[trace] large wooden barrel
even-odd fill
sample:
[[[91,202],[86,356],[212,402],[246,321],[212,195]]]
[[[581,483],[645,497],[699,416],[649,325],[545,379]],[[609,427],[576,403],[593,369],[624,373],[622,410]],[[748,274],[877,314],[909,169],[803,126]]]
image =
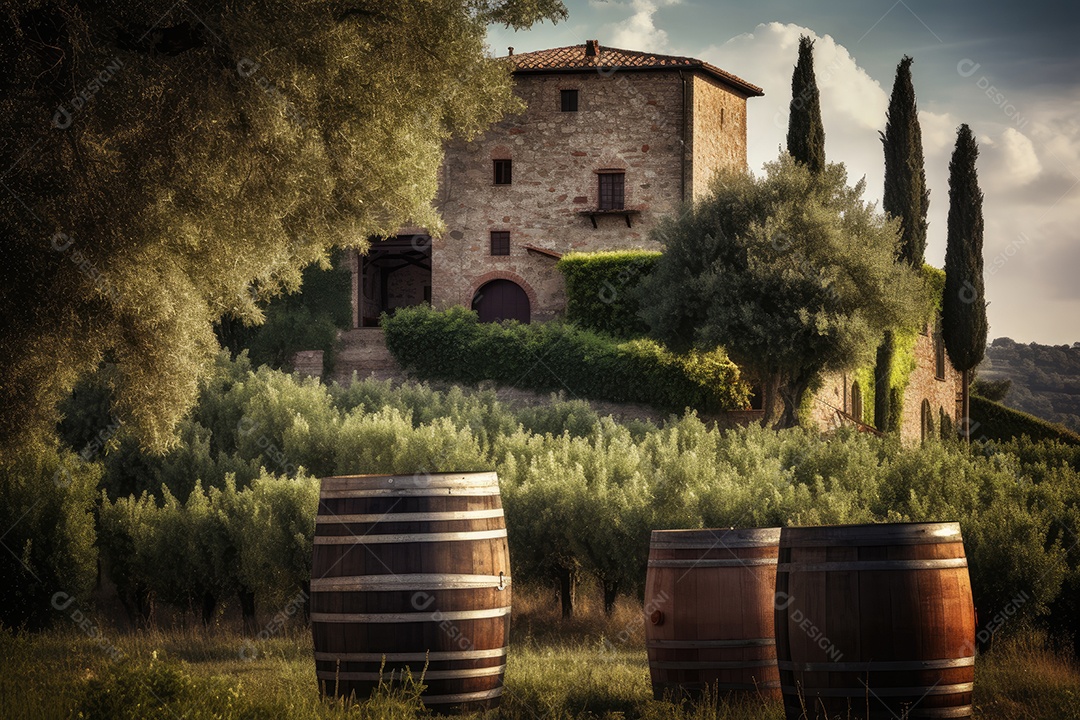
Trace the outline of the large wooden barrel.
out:
[[[776,619],[777,653],[787,718],[970,718],[974,675],[975,615],[966,560],[959,523],[912,523],[794,528],[782,530],[777,574]]]
[[[311,618],[318,681],[326,693],[365,699],[382,679],[400,678],[406,668],[419,680],[426,663],[424,704],[441,713],[495,707],[502,695],[511,606],[509,557],[504,516],[495,472],[391,476],[352,476],[323,478],[314,544],[311,590]]]
[[[652,532],[645,593],[646,639],[654,697],[661,700],[665,695],[698,697],[707,690],[721,695],[755,693],[776,697],[780,696],[773,627],[773,600],[780,529],[676,530]]]

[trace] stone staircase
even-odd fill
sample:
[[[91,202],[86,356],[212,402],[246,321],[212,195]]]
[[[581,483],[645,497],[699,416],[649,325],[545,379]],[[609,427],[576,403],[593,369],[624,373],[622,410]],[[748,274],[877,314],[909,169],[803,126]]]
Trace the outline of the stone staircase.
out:
[[[359,379],[374,376],[381,379],[400,379],[405,375],[387,348],[382,328],[357,328],[342,332],[340,348],[336,356],[334,373],[329,378],[340,383],[347,382],[355,371]]]

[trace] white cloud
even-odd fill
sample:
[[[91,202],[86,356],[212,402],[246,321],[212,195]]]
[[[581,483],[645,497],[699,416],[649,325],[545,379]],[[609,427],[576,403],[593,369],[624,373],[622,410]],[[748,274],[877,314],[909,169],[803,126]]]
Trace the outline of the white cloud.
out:
[[[629,7],[634,11],[631,16],[619,22],[605,26],[601,43],[624,49],[663,52],[668,49],[668,35],[666,31],[657,27],[654,21],[654,15],[662,7],[678,4],[682,0],[632,0],[627,6],[619,2],[618,7]]]
[[[984,159],[981,170],[983,177],[1003,188],[1012,188],[1027,185],[1039,177],[1043,169],[1033,142],[1025,135],[1014,128],[1006,128],[997,138],[988,138],[983,141]]]
[[[807,35],[815,40],[815,71],[821,96],[822,114],[826,132],[826,153],[830,161],[846,163],[852,183],[866,175],[869,195],[880,198],[883,169],[883,155],[878,131],[883,129],[888,100],[887,91],[859,66],[848,50],[828,35],[822,37],[805,27],[775,22],[756,26],[754,32],[740,35],[719,46],[706,48],[697,55],[764,88],[766,96],[749,100],[749,165],[756,171],[766,162],[776,158],[779,148],[785,146],[791,89],[791,77],[797,58],[800,35]]]

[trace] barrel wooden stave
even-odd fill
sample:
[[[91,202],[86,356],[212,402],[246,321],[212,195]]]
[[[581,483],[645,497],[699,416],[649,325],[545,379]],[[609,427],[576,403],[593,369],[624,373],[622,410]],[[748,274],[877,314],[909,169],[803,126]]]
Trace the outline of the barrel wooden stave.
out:
[[[772,625],[772,596],[779,529],[771,530],[653,531],[646,591],[646,604],[654,603],[664,615],[663,624],[655,625],[646,617],[646,636],[654,694],[659,699],[666,694],[699,696],[707,689],[727,693],[759,692],[766,695],[779,695]]]
[[[498,489],[493,472],[478,481],[467,475],[412,477],[365,476],[324,479],[315,542],[311,610],[317,674],[327,693],[364,698],[378,685],[378,677],[399,679],[406,667],[417,680],[424,671],[424,703],[440,712],[495,707],[501,694],[509,629],[510,586],[509,557]]]
[[[785,529],[781,542],[777,579],[778,600],[791,598],[791,604],[778,603],[776,625],[778,658],[788,718],[802,717],[802,706],[847,717],[850,702],[852,717],[891,717],[907,706],[915,717],[970,717],[975,624],[970,586],[959,528],[954,523],[922,524],[886,526],[841,526],[825,529],[809,528]],[[815,631],[798,627],[804,618]]]

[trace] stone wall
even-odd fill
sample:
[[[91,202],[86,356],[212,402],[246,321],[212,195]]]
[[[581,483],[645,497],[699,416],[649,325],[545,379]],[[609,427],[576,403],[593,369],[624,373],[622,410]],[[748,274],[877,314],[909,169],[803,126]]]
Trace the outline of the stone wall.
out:
[[[527,244],[559,253],[625,248],[658,248],[648,234],[660,218],[675,213],[695,180],[684,149],[691,136],[683,104],[693,102],[693,73],[616,71],[516,76],[516,91],[529,107],[523,113],[507,118],[472,142],[454,141],[447,144],[438,205],[447,226],[447,234],[433,242],[432,301],[435,306],[470,305],[480,277],[518,278],[534,303],[532,314],[534,320],[550,319],[565,309],[564,287],[553,258],[526,249]],[[733,103],[743,105],[742,112],[732,112],[732,130],[718,139],[709,137],[714,130],[704,121],[696,141],[708,145],[709,157],[702,161],[702,174],[726,161],[745,166],[745,101],[732,93],[702,82],[702,118],[723,100],[719,95],[728,92]],[[625,197],[631,228],[622,216],[596,217],[596,224],[582,212],[599,207],[598,171],[616,170],[625,172]],[[513,183],[508,186],[493,185],[493,162],[496,158],[513,160]],[[510,231],[510,256],[490,256],[491,231]],[[565,89],[579,90],[579,112],[560,112],[560,94]]]
[[[929,334],[919,334],[915,348],[916,368],[912,374],[904,394],[901,436],[905,443],[914,444],[922,439],[922,407],[924,399],[929,402],[932,421],[932,431],[940,434],[940,418],[942,414],[948,417],[951,424],[955,429],[962,414],[961,403],[961,374],[955,370],[946,355],[944,363],[944,379],[938,379],[936,369],[935,338]]]
[[[692,140],[693,154],[692,177],[693,199],[697,200],[706,194],[717,171],[729,168],[745,168],[747,155],[746,97],[735,92],[727,86],[708,76],[697,74],[693,80]]]
[[[940,434],[942,414],[955,429],[960,416],[961,374],[954,369],[946,356],[944,367],[944,379],[937,378],[935,340],[932,334],[919,334],[914,350],[916,364],[904,392],[900,433],[902,442],[911,446],[922,441],[922,412],[924,399],[930,404],[932,431]],[[810,410],[810,423],[824,430],[833,429],[843,424],[837,414],[836,408],[853,415],[853,389],[854,379],[850,374],[841,373],[827,376],[822,387],[815,393]],[[863,391],[864,421],[873,418],[872,399]]]

